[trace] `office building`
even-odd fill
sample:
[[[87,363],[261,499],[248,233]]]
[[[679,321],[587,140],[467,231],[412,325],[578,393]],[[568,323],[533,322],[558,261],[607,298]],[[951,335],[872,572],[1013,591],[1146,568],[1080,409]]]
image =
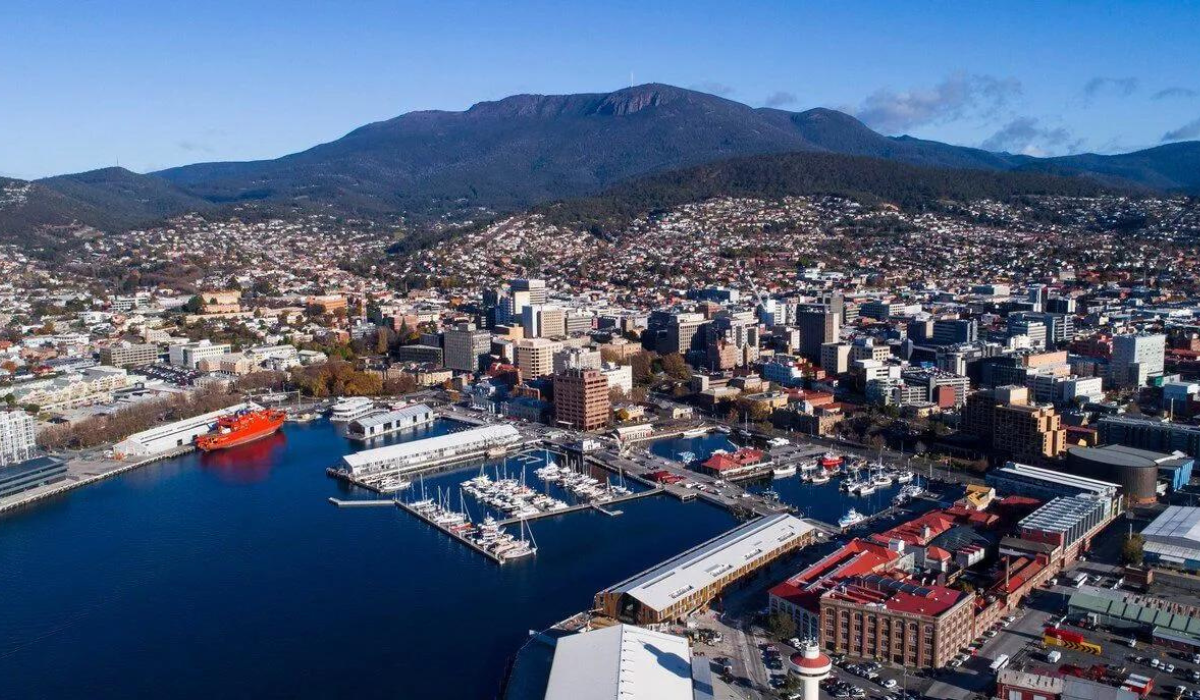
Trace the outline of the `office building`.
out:
[[[943,667],[974,638],[974,595],[938,585],[922,585],[912,581],[874,574],[843,579],[837,587],[823,594],[820,599],[822,645],[826,651],[874,659],[913,669]]]
[[[202,359],[214,359],[231,352],[232,345],[228,344],[215,344],[206,339],[200,341],[174,344],[169,347],[169,361],[171,365],[192,369],[196,369]]]
[[[603,363],[600,371],[608,383],[610,391],[614,389],[620,390],[625,396],[629,396],[633,390],[633,383],[632,366],[612,363]]]
[[[36,454],[35,418],[23,411],[0,411],[0,466],[21,462],[32,458]]]
[[[553,365],[554,373],[561,373],[571,369],[600,369],[602,364],[601,352],[597,349],[577,347],[567,347],[554,354]]]
[[[1114,387],[1125,389],[1133,389],[1145,386],[1149,378],[1162,376],[1164,369],[1165,345],[1165,336],[1161,334],[1127,334],[1114,336],[1110,364],[1110,379]]]
[[[527,295],[528,303],[534,305],[543,305],[547,303],[548,299],[548,292],[545,281],[540,279],[515,279],[510,282],[510,287],[513,293]]]
[[[941,319],[933,321],[933,330],[931,342],[936,345],[953,345],[974,342],[978,339],[978,322],[974,319]]]
[[[594,431],[603,429],[608,426],[611,410],[608,382],[602,373],[595,369],[569,369],[554,376],[554,402],[556,423],[562,426],[585,431]]]
[[[522,379],[527,381],[554,374],[554,357],[563,347],[562,343],[544,338],[527,338],[516,341],[514,345],[514,352],[517,366],[521,373]]]
[[[491,335],[488,331],[476,328],[474,324],[461,324],[453,328],[446,330],[443,335],[443,363],[449,369],[465,372],[477,372],[486,367],[491,348]]]
[[[851,347],[848,343],[833,342],[824,344],[821,346],[820,365],[825,372],[834,375],[846,373],[849,369]]]
[[[443,366],[443,348],[432,345],[415,344],[413,345],[403,345],[396,348],[395,357],[398,362],[414,362],[433,365],[437,367]]]
[[[139,344],[121,343],[100,350],[100,358],[102,364],[118,367],[140,366],[152,364],[159,360],[159,350],[156,344],[149,343]]]
[[[552,338],[566,336],[566,315],[564,309],[558,306],[540,305],[531,304],[522,310],[521,321],[525,338],[535,338],[539,337]]]
[[[1100,444],[1118,444],[1152,451],[1169,453],[1179,451],[1194,458],[1200,458],[1200,426],[1182,424],[1146,417],[1118,416],[1102,417],[1096,424]]]
[[[800,331],[801,344],[800,351],[806,358],[816,361],[820,361],[823,345],[838,340],[841,321],[841,314],[829,309],[825,310],[810,310],[806,309],[797,311],[796,324]]]
[[[1119,484],[1020,463],[1008,462],[1002,467],[988,472],[985,478],[987,484],[991,486],[1002,496],[1023,496],[1045,501],[1064,496],[1084,495],[1110,502],[1113,512],[1118,511],[1120,490]]]

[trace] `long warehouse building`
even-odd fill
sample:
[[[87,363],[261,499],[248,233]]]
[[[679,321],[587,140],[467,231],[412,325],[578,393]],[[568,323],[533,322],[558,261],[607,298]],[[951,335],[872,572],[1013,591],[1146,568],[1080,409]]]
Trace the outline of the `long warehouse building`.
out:
[[[132,435],[113,447],[114,454],[120,459],[149,457],[192,444],[197,436],[208,434],[215,430],[219,418],[236,413],[241,410],[258,410],[263,408],[255,403],[247,402],[219,410],[160,426]]]
[[[343,457],[343,468],[352,478],[389,473],[400,473],[484,455],[494,450],[503,450],[521,441],[521,435],[514,426],[506,424],[479,427],[439,436],[357,452]]]
[[[751,521],[598,593],[595,598],[595,607],[609,617],[634,624],[654,624],[681,618],[712,600],[731,584],[788,552],[812,543],[817,532],[814,527],[791,515],[777,514]]]

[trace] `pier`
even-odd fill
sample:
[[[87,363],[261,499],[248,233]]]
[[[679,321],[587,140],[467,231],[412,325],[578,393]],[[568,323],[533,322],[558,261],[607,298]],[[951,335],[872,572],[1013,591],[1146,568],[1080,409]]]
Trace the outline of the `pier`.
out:
[[[330,497],[327,501],[339,508],[355,508],[378,507],[393,507],[395,503],[391,500],[385,500],[381,499],[375,500],[360,499],[350,500],[339,499],[335,497]]]
[[[609,499],[591,501],[570,506],[564,509],[541,512],[535,515],[520,517],[513,517],[498,521],[501,526],[505,526],[589,510],[594,510],[610,516],[620,515],[620,511],[607,511],[604,507],[657,495],[665,491],[661,486],[656,485],[651,489]]]
[[[487,550],[465,537],[435,522],[416,509],[397,499],[391,503],[396,507],[408,513],[490,560],[495,563],[503,565],[506,560]]]

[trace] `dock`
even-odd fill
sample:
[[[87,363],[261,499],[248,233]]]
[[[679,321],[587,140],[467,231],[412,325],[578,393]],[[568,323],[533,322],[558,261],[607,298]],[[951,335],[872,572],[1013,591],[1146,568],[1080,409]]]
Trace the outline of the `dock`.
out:
[[[663,487],[657,486],[648,490],[604,500],[577,504],[563,509],[541,512],[535,515],[520,517],[514,517],[497,521],[502,527],[552,517],[589,510],[594,510],[609,516],[621,515],[621,511],[608,511],[603,507],[657,495],[664,492]]]
[[[397,499],[392,502],[394,506],[408,513],[481,555],[497,564],[504,564],[505,560],[493,553],[486,550],[467,538],[440,525],[407,504]]]
[[[354,499],[348,500],[331,497],[327,501],[339,508],[355,508],[378,507],[394,507],[393,501],[380,499],[373,500],[363,499]]]

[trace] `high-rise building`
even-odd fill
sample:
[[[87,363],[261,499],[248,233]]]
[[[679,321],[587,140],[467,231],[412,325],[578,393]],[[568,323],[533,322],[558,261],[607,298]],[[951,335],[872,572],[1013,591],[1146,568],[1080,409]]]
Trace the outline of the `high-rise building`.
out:
[[[1165,336],[1161,334],[1127,334],[1114,336],[1110,364],[1110,378],[1114,386],[1120,388],[1136,388],[1144,386],[1149,379],[1163,375],[1165,350]]]
[[[566,335],[566,313],[561,307],[548,305],[528,305],[522,310],[521,319],[525,338],[542,337],[560,337]]]
[[[579,430],[592,431],[603,429],[608,425],[611,408],[608,381],[598,369],[570,369],[554,376],[554,399],[556,423]]]
[[[527,338],[516,341],[514,347],[517,366],[524,380],[534,379],[554,374],[554,355],[562,349],[562,343],[544,338]]]
[[[992,448],[1009,456],[1034,460],[1054,458],[1062,454],[1066,446],[1066,430],[1062,427],[1061,418],[1052,407],[1029,404],[1029,388],[1022,386],[1003,386],[969,395],[961,414],[961,426],[964,431],[977,436]]]
[[[800,351],[806,358],[820,361],[822,344],[838,341],[841,318],[841,314],[828,309],[819,310],[813,309],[803,309],[797,312],[796,324],[800,330],[801,342]]]
[[[576,347],[567,347],[555,353],[553,362],[555,374],[561,373],[571,369],[600,369],[602,362],[601,352],[597,349]]]
[[[528,295],[527,299],[529,304],[538,305],[543,305],[547,303],[548,297],[548,292],[545,281],[540,279],[523,279],[512,279],[510,286],[514,294],[519,293],[523,293]]]
[[[978,339],[978,322],[974,319],[940,319],[933,322],[933,334],[931,340],[934,345],[951,345],[974,342]]]
[[[704,326],[709,323],[701,314],[693,313],[677,313],[670,316],[665,326],[665,335],[657,350],[662,354],[678,353],[686,357],[692,350],[699,350],[704,348],[705,335],[701,332]]]
[[[23,411],[0,411],[0,466],[12,464],[34,458],[36,450],[35,429],[35,418]]]
[[[823,370],[830,374],[843,374],[849,370],[849,366],[851,346],[847,343],[832,342],[823,344],[821,348],[820,365]]]
[[[491,335],[488,331],[476,328],[474,324],[467,323],[446,330],[443,335],[443,360],[445,368],[465,372],[477,372],[484,368],[491,349]]]

